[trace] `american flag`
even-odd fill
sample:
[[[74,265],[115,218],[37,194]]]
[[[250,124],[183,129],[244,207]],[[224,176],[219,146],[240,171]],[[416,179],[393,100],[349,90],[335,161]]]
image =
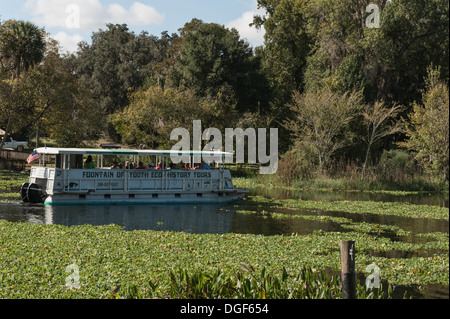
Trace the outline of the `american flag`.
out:
[[[38,158],[39,160],[39,154],[35,151],[37,150],[33,150],[33,152],[29,155],[27,159],[27,163],[29,164],[37,160]]]

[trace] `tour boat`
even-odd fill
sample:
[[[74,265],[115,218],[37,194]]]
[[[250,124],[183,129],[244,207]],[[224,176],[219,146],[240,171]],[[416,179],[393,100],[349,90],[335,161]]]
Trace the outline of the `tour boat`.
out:
[[[35,153],[39,155],[39,165],[31,167],[29,182],[22,185],[21,192],[23,201],[48,205],[112,204],[119,205],[139,204],[228,203],[242,200],[248,191],[234,188],[230,172],[223,164],[223,159],[233,155],[232,153],[213,151],[209,152],[203,151],[144,150],[69,148],[45,148],[36,148]],[[169,168],[168,162],[173,156],[181,156],[191,164],[205,157],[217,159],[214,163],[193,169],[185,169]],[[128,163],[137,162],[147,161],[144,167],[134,168]],[[93,159],[92,168],[86,168],[85,162],[88,157]],[[105,165],[113,162],[121,163],[117,165]],[[154,163],[152,168],[149,162]]]

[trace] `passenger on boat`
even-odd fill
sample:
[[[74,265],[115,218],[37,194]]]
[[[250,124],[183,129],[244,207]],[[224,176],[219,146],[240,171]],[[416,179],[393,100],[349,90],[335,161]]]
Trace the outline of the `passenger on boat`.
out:
[[[159,162],[157,167],[156,168],[156,169],[161,170],[163,169],[162,164],[162,162]]]
[[[204,161],[202,161],[201,164],[200,163],[197,167],[196,165],[194,169],[211,169],[211,166],[207,163]]]
[[[204,170],[211,169],[211,166],[207,163],[203,161],[199,168],[202,169],[206,169]]]
[[[169,169],[176,169],[176,164],[175,163],[171,163],[169,166]]]
[[[149,164],[149,169],[154,169],[154,164],[152,163]]]
[[[94,163],[91,155],[90,154],[87,158],[87,159],[84,164],[84,168],[87,169],[92,169],[96,167],[95,163]]]
[[[119,169],[119,167],[118,162],[114,162],[112,166],[111,165],[111,169]]]
[[[134,167],[133,163],[131,163],[128,161],[126,161],[125,166],[126,169],[133,169]]]
[[[185,163],[184,168],[185,169],[190,170],[191,169],[189,163]]]
[[[138,169],[145,169],[145,167],[144,167],[142,162],[139,162],[137,167],[135,168]]]

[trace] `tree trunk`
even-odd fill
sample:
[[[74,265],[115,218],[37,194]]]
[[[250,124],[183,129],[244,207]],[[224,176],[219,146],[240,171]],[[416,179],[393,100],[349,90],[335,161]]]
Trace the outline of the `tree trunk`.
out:
[[[39,142],[39,130],[40,129],[36,128],[36,144],[35,148],[36,148],[40,147],[38,146]]]
[[[11,115],[8,119],[8,121],[7,125],[5,129],[5,134],[3,138],[1,139],[0,140],[0,148],[1,150],[3,146],[7,139],[8,139],[9,135],[10,126],[11,120]]]
[[[373,143],[369,143],[368,146],[366,154],[364,163],[362,169],[362,177],[360,178],[364,179],[365,175],[365,172],[368,161],[369,158],[371,145]]]

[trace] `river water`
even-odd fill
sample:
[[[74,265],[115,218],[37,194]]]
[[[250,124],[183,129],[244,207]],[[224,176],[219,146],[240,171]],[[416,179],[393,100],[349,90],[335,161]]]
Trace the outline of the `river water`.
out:
[[[304,220],[289,220],[265,218],[255,215],[239,214],[238,210],[248,209],[245,203],[213,205],[209,204],[191,205],[145,205],[65,206],[45,206],[38,204],[23,203],[18,200],[12,200],[5,202],[0,202],[0,218],[10,221],[49,224],[59,224],[69,226],[85,224],[98,225],[116,224],[122,226],[126,230],[147,230],[180,231],[196,233],[244,233],[268,235],[297,234],[307,234],[319,229],[325,231],[343,231],[338,224]],[[448,194],[432,194],[426,193],[420,194],[394,195],[386,193],[354,192],[314,192],[259,189],[251,191],[250,195],[260,195],[277,199],[294,199],[328,201],[345,200],[403,202],[408,202],[416,204],[448,207],[449,203]],[[393,216],[385,216],[366,214],[350,214],[343,212],[319,212],[315,214],[325,214],[333,216],[350,218],[357,222],[363,221],[371,223],[386,224],[392,224],[414,233],[427,232],[448,232],[449,222],[424,219],[416,219]],[[308,210],[295,212],[299,214],[313,214]]]

